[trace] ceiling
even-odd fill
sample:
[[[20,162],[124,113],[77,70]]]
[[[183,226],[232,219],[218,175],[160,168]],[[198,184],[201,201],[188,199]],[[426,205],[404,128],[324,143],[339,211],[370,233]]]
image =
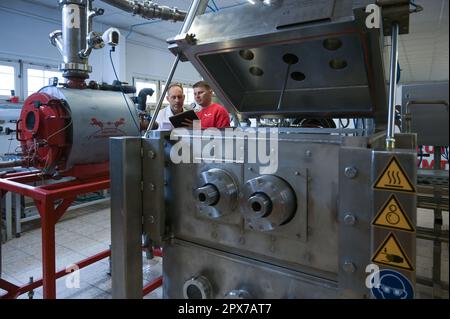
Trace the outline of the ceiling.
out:
[[[147,20],[138,16],[134,16],[127,12],[123,11],[105,3],[100,0],[97,0],[92,4],[96,7],[102,8],[105,10],[102,16],[95,17],[95,21],[123,29],[154,38],[157,38],[164,42],[169,38],[179,33],[182,24],[168,21],[154,20]],[[215,10],[214,2],[220,10],[244,4],[248,4],[248,0],[210,0],[209,8],[207,8],[207,12],[211,12],[211,8]],[[156,0],[152,2],[171,7],[175,7],[181,10],[188,11],[190,5],[193,0]],[[49,8],[56,9],[58,8],[58,0],[25,0],[25,1],[44,6]],[[141,2],[144,0],[138,0]]]
[[[410,15],[410,34],[399,36],[399,57],[402,83],[429,81],[448,81],[449,75],[449,0],[416,0],[415,2],[425,8],[422,12]],[[181,23],[153,20],[146,20],[115,8],[97,0],[93,5],[105,9],[104,15],[94,19],[98,22],[128,30],[127,37],[134,33],[156,38],[163,41],[177,34],[181,27]],[[217,9],[222,10],[247,3],[247,0],[210,0],[210,7],[208,11]],[[191,0],[157,0],[156,2],[162,5],[173,6],[183,10],[188,10]],[[55,9],[57,8],[57,0],[27,0],[31,2]],[[389,52],[388,46],[385,52]]]
[[[402,71],[401,78],[401,82],[435,81],[444,80],[448,81],[449,77],[449,0],[416,0],[415,2],[423,6],[424,11],[411,15],[410,22],[410,34],[399,36],[399,52],[400,66]]]

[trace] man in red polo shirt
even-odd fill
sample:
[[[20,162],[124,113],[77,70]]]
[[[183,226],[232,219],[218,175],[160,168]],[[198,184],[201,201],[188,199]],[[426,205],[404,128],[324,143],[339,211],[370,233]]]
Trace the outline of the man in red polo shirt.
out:
[[[201,126],[203,129],[211,127],[220,128],[230,127],[230,117],[228,111],[221,105],[216,103],[212,103],[212,90],[210,86],[204,81],[199,81],[193,85],[195,101],[201,106],[201,110],[196,113],[198,117],[201,121]]]

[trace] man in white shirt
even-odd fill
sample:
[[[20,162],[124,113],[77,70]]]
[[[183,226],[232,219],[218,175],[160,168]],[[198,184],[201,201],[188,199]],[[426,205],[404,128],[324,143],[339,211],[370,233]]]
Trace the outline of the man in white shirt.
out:
[[[156,122],[157,126],[157,130],[171,130],[174,128],[169,119],[169,117],[173,116],[182,112],[183,112],[183,108],[185,97],[182,85],[177,83],[170,84],[168,89],[166,98],[170,105],[161,110],[157,116]]]

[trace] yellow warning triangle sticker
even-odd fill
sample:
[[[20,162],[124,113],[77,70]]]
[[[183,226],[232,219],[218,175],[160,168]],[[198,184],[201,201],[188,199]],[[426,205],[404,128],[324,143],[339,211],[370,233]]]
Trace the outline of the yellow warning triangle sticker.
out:
[[[414,271],[414,269],[406,254],[400,245],[394,234],[390,233],[388,237],[385,240],[380,246],[372,258],[372,261],[376,263],[385,265],[404,270]]]
[[[411,182],[395,156],[391,158],[391,159],[386,167],[376,181],[374,185],[374,189],[397,191],[402,192],[415,193],[416,191],[414,186]]]
[[[401,206],[395,195],[391,195],[376,216],[372,223],[373,225],[378,226],[392,228],[406,231],[414,233],[415,229],[408,217]]]

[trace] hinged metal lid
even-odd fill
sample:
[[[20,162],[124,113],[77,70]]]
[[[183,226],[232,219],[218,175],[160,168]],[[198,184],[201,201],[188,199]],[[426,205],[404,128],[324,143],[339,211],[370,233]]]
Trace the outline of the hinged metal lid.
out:
[[[285,0],[280,6],[242,6],[197,17],[187,34],[195,35],[195,41],[186,41],[186,36],[181,35],[175,39],[177,47],[211,86],[226,107],[245,116],[281,115],[286,116],[341,117],[375,117],[385,122],[387,104],[380,29],[366,29],[364,8],[353,10],[353,1],[315,0]],[[285,80],[286,86],[280,103],[280,98]]]

